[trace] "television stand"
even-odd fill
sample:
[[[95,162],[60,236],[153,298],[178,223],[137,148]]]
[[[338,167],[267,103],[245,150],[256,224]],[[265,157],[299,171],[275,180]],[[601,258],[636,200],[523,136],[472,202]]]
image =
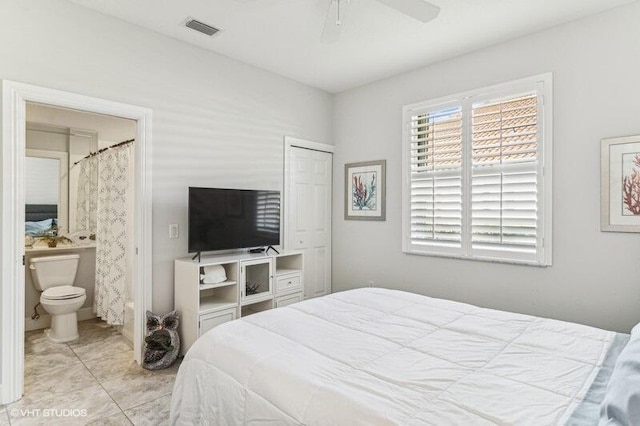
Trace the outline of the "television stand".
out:
[[[190,256],[175,260],[174,275],[174,306],[181,314],[178,328],[181,341],[181,353],[185,354],[196,339],[212,328],[222,323],[259,312],[288,305],[303,300],[304,283],[303,252],[282,252],[278,255],[271,256],[266,254],[249,254],[243,253],[204,254],[200,262],[194,262]],[[224,269],[226,277],[226,281],[213,283],[205,282],[208,268],[215,265]]]
[[[199,251],[190,259],[195,260],[196,260],[197,257],[198,263],[202,262],[201,261],[201,252]]]
[[[268,254],[269,250],[272,250],[276,252],[276,254],[280,254],[278,250],[277,250],[271,245],[270,245],[266,248],[265,253],[266,254]]]

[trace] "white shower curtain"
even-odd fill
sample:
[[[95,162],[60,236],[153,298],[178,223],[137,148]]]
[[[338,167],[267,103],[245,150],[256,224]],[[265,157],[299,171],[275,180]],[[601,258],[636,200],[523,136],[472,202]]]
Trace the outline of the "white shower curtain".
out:
[[[111,325],[123,325],[126,296],[128,229],[127,217],[128,209],[129,167],[130,146],[111,149],[97,156],[99,175],[97,197],[96,244],[96,269],[95,308],[97,315]]]
[[[80,231],[88,231],[91,233],[96,233],[96,217],[98,197],[98,159],[96,155],[85,159],[82,161],[78,179],[76,219],[76,229]]]

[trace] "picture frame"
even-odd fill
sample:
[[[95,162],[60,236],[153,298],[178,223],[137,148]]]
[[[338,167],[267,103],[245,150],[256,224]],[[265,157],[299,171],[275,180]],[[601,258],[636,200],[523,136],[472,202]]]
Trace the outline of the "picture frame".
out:
[[[601,231],[614,232],[640,232],[640,135],[633,136],[606,138],[601,140]]]
[[[345,220],[355,220],[386,221],[386,160],[377,160],[375,161],[370,161],[345,164],[345,197],[344,216]]]

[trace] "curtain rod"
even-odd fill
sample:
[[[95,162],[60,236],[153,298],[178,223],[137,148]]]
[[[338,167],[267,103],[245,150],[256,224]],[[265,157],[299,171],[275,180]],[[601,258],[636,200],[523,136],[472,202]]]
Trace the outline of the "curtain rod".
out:
[[[98,150],[98,151],[90,153],[81,159],[75,162],[73,165],[74,166],[76,165],[85,159],[86,159],[99,154],[110,149],[116,148],[124,145],[129,144],[135,141],[135,139],[131,139],[121,142],[115,144]]]

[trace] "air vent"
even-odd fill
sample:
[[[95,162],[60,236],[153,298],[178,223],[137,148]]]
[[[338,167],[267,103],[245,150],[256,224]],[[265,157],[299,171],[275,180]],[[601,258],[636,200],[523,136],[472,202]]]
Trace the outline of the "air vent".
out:
[[[186,23],[186,27],[190,28],[206,35],[211,36],[220,31],[216,28],[194,19],[189,19]]]

